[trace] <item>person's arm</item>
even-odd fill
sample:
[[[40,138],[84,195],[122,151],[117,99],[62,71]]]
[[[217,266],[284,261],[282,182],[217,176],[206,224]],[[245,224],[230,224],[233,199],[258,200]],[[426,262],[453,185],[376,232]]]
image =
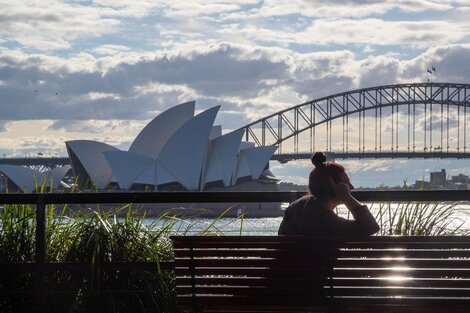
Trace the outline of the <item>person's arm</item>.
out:
[[[353,232],[362,235],[371,235],[376,233],[381,229],[366,205],[359,205],[359,206],[348,208],[354,217],[354,221],[357,225],[358,231]]]
[[[375,219],[369,210],[367,206],[362,204],[356,199],[351,195],[350,190],[348,185],[343,183],[335,184],[335,193],[337,198],[339,198],[352,214],[354,218],[354,221],[350,221],[345,219],[338,219],[339,226],[344,231],[344,235],[370,235],[374,234],[380,230],[380,228]]]

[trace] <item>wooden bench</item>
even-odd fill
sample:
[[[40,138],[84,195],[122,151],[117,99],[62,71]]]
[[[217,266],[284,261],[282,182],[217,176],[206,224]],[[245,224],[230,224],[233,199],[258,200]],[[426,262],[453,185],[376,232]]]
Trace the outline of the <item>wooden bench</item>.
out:
[[[382,236],[344,240],[340,238],[313,238],[298,236],[172,236],[174,246],[177,299],[178,307],[184,312],[431,312],[470,312],[470,237]]]

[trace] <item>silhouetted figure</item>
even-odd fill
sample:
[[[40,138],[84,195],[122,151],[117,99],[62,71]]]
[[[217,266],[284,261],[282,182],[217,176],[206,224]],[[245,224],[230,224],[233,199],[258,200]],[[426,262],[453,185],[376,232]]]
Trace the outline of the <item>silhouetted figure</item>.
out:
[[[327,162],[324,153],[318,152],[312,156],[312,162],[315,167],[311,172],[309,178],[309,187],[310,195],[305,196],[291,203],[286,210],[282,221],[278,231],[279,235],[299,235],[322,236],[367,236],[378,232],[380,228],[366,205],[361,204],[351,195],[350,191],[354,188],[345,172],[344,167],[336,163]],[[354,220],[349,220],[341,217],[335,214],[334,210],[339,204],[344,204],[353,215]]]

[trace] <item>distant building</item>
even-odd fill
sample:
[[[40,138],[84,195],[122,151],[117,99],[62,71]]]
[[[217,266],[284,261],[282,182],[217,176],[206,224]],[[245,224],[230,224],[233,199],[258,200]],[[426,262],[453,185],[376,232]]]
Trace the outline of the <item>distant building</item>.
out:
[[[469,176],[461,174],[458,175],[450,177],[452,178],[448,181],[448,189],[453,189],[464,190],[469,189],[470,185],[470,180]]]
[[[413,189],[429,189],[431,187],[431,183],[424,180],[416,180],[414,185],[410,186]]]
[[[459,175],[451,177],[451,182],[457,184],[470,184],[470,177],[466,175],[460,174]]]
[[[442,169],[441,171],[437,172],[430,172],[430,182],[423,180],[416,180],[414,185],[410,185],[411,189],[435,189],[458,190],[463,190],[470,189],[470,177],[466,175],[460,174],[451,177],[451,179],[447,179],[446,169]]]
[[[430,182],[433,187],[444,187],[446,184],[446,170],[442,168],[440,172],[431,172],[430,175]]]

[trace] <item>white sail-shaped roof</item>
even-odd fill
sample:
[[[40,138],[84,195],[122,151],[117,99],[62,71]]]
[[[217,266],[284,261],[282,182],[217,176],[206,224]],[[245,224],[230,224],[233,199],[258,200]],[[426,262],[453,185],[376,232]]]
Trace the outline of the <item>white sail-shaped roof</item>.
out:
[[[211,140],[207,160],[202,187],[207,183],[219,181],[223,181],[224,186],[230,186],[233,173],[236,168],[238,149],[245,130],[242,129],[226,134]]]
[[[0,171],[17,187],[19,191],[26,192],[35,192],[36,188],[41,188],[44,183],[46,188],[50,188],[52,183],[52,189],[57,189],[61,187],[61,183],[65,175],[71,170],[71,166],[67,165],[62,167],[58,167],[48,171],[42,172],[25,167],[13,165],[0,165]]]
[[[105,189],[111,180],[112,176],[112,171],[103,153],[106,151],[120,151],[116,148],[104,143],[88,140],[75,140],[66,142],[67,151],[73,167],[75,176],[78,176],[79,185],[83,186],[88,178],[99,189]]]
[[[214,125],[211,130],[211,132],[209,138],[211,140],[212,140],[220,136],[222,136],[222,126],[220,125]]]
[[[262,146],[260,147],[250,148],[242,150],[241,152],[244,156],[248,162],[249,168],[250,166],[251,176],[254,180],[258,179],[263,172],[266,166],[274,153],[278,148],[275,146]]]
[[[245,177],[251,177],[251,173],[250,168],[248,164],[248,162],[244,154],[240,153],[242,152],[240,150],[238,157],[235,171],[233,173],[232,181],[231,185],[235,185],[236,184],[238,179]]]
[[[199,114],[187,122],[178,129],[162,149],[157,159],[161,166],[162,166],[177,179],[179,183],[189,190],[199,190],[200,180],[204,161],[207,151],[209,143],[209,136],[220,105],[209,109]]]
[[[157,162],[159,161],[154,161],[143,171],[135,181],[135,183],[147,185],[151,185],[156,186],[171,183],[178,182],[176,178],[172,175],[163,167]]]
[[[252,142],[242,141],[240,145],[240,148],[238,149],[243,150],[248,148],[252,148],[256,146],[254,142]]]
[[[72,168],[70,165],[65,165],[65,166],[53,168],[45,173],[47,176],[48,182],[52,183],[52,188],[57,189],[61,187],[61,183],[65,176]]]
[[[6,165],[0,165],[0,170],[10,181],[12,183],[17,187],[19,191],[24,192],[34,192],[36,188],[36,184],[42,184],[42,173],[38,171],[25,167],[13,165],[9,165],[5,164]]]
[[[248,148],[244,149],[239,152],[239,157],[237,167],[235,173],[233,182],[235,183],[240,178],[248,176],[255,180],[258,179],[263,172],[270,159],[277,148],[276,146],[263,146],[259,147]]]
[[[137,136],[129,148],[129,152],[140,154],[156,159],[167,142],[178,129],[189,120],[194,117],[195,101],[184,103],[171,108],[165,111],[152,120],[149,124],[147,124]]]
[[[112,181],[118,183],[121,189],[130,189],[132,186],[135,180],[150,164],[155,161],[151,158],[144,155],[133,153],[125,151],[105,151],[104,155],[112,171],[113,175]]]

